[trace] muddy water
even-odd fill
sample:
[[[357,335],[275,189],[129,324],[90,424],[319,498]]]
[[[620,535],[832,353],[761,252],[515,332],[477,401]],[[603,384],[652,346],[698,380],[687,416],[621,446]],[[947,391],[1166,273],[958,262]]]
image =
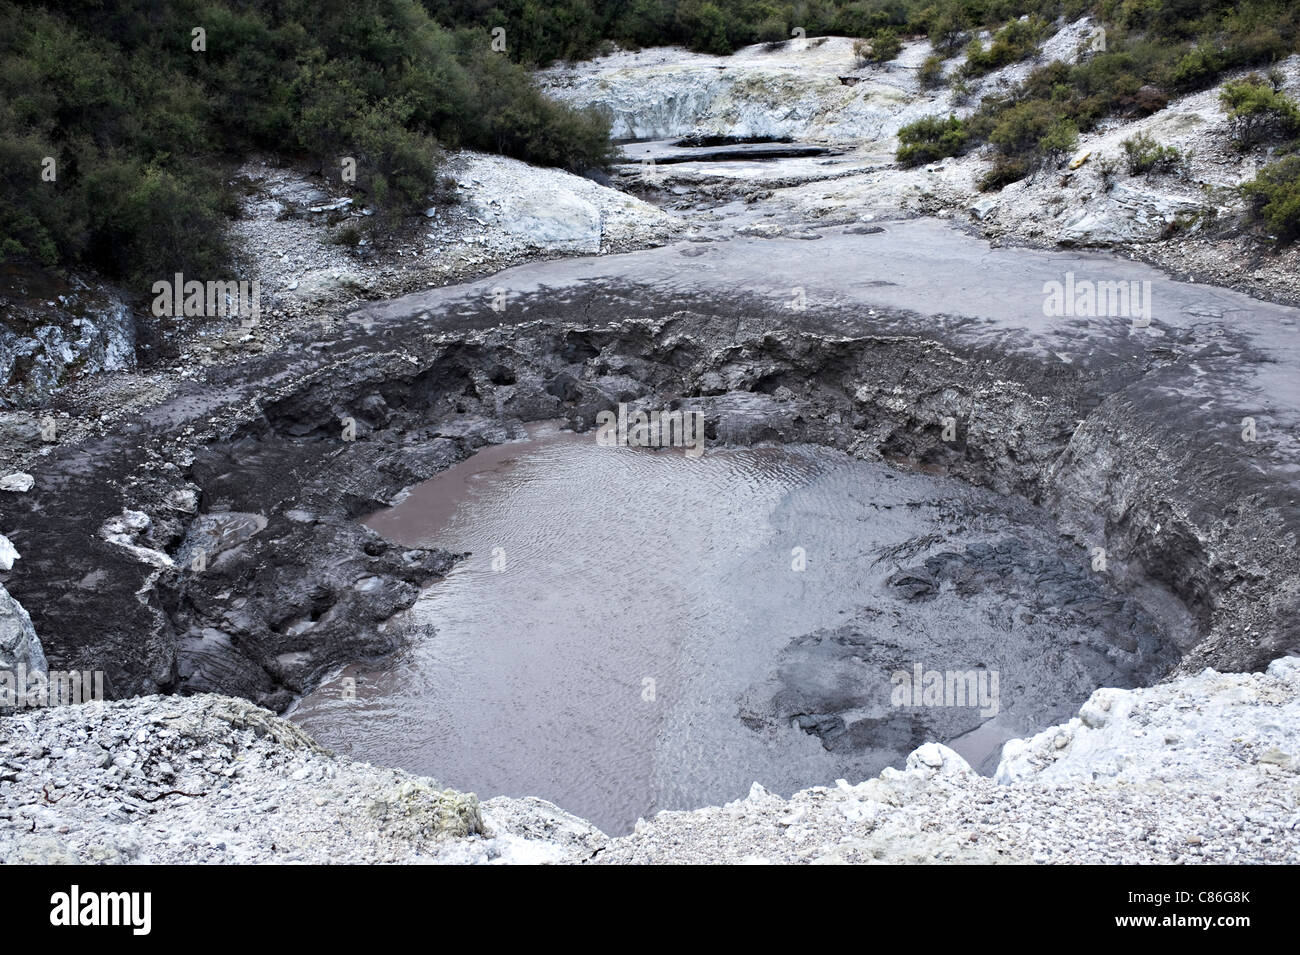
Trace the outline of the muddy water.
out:
[[[814,447],[709,448],[704,455],[596,446],[595,439],[534,425],[530,441],[492,447],[417,488],[395,508],[370,518],[371,527],[405,545],[429,542],[473,555],[424,593],[408,616],[416,632],[409,651],[379,671],[352,666],[305,699],[292,715],[324,744],[358,758],[417,771],[482,797],[540,795],[616,834],[655,810],[715,804],[745,795],[754,780],[780,792],[876,773],[928,738],[952,740],[972,762],[989,767],[1004,740],[1065,717],[1096,687],[1145,679],[1106,639],[1158,641],[1159,626],[1131,603],[1106,595],[1086,573],[1086,554],[1061,550],[1042,516],[1027,506],[938,477],[905,473]],[[997,672],[1001,678],[996,716],[972,706],[895,706],[893,672],[926,669]]]

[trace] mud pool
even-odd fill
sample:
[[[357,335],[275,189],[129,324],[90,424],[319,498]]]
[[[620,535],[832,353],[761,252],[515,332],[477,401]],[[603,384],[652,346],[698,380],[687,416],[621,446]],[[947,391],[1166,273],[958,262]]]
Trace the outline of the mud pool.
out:
[[[368,519],[373,529],[402,544],[430,543],[471,553],[446,579],[427,589],[403,622],[415,630],[409,649],[378,669],[350,665],[303,700],[292,716],[325,745],[376,764],[399,766],[480,795],[541,795],[617,834],[656,811],[721,803],[744,795],[755,779],[781,792],[875,774],[927,739],[941,739],[987,770],[1005,739],[1066,719],[1098,685],[1130,686],[1155,678],[1177,659],[1165,634],[1173,622],[1142,601],[1112,591],[1081,548],[1059,542],[1047,517],[1030,506],[945,478],[905,472],[816,446],[714,447],[695,459],[678,450],[610,448],[550,424],[531,426],[529,440],[491,447],[414,489],[395,507]],[[900,674],[958,674],[971,697],[927,696],[904,687]]]

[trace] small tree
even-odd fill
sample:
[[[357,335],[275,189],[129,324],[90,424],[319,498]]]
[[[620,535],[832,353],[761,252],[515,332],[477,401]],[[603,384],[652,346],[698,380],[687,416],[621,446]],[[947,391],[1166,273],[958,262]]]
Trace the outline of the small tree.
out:
[[[969,24],[964,12],[960,7],[952,6],[944,10],[931,24],[928,33],[932,48],[944,59],[950,58],[958,52],[966,41]]]
[[[901,128],[898,134],[900,145],[896,158],[903,166],[916,166],[949,156],[960,155],[968,146],[970,135],[965,123],[953,114],[945,119],[935,116],[925,117]]]

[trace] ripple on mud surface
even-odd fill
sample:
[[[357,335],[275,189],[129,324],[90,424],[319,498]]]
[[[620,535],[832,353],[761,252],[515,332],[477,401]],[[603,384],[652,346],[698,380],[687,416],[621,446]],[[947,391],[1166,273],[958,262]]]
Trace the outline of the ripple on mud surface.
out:
[[[597,447],[593,438],[541,429],[529,443],[492,447],[414,490],[398,507],[370,519],[376,530],[404,543],[432,542],[473,555],[423,595],[409,615],[417,632],[408,652],[381,670],[350,668],[305,699],[293,716],[326,745],[374,763],[400,766],[481,795],[541,795],[617,834],[653,811],[718,803],[742,796],[755,779],[780,792],[876,773],[927,739],[955,740],[973,762],[988,765],[1003,741],[1065,718],[1099,685],[1134,685],[1167,660],[1160,624],[1134,603],[1108,592],[1080,549],[1061,551],[1044,516],[1028,506],[934,476],[907,474],[823,448],[797,446],[713,449],[694,459],[679,452]],[[970,706],[910,708],[891,704],[892,672],[924,670],[998,671],[1001,683],[996,718]]]

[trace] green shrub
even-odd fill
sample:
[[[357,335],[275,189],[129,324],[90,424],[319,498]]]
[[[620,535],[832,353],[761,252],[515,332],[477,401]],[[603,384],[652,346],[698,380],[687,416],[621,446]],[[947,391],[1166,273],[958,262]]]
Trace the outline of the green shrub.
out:
[[[1252,74],[1242,80],[1224,84],[1220,97],[1222,104],[1228,111],[1230,136],[1240,149],[1246,150],[1265,142],[1288,138],[1300,134],[1300,107],[1256,74]]]
[[[1181,152],[1174,147],[1159,144],[1148,133],[1140,133],[1123,141],[1127,168],[1130,175],[1144,175],[1151,172],[1162,174],[1173,172],[1185,163],[1185,158]]]
[[[994,111],[979,114],[967,123],[971,140],[985,139],[997,148],[994,164],[978,185],[982,191],[995,190],[1027,176],[1042,166],[1058,163],[1077,146],[1079,130],[1072,120],[1061,116],[1053,103],[1037,100],[1029,100],[1006,105]]]
[[[979,76],[1037,54],[1040,42],[1048,29],[1046,22],[1036,16],[1025,20],[1012,20],[994,35],[991,46],[986,50],[978,39],[972,40],[967,49],[967,60],[962,69],[969,76]]]
[[[935,116],[923,118],[901,128],[898,134],[900,145],[896,157],[903,166],[914,166],[932,162],[945,157],[958,155],[965,151],[969,142],[969,132],[965,123],[953,114],[945,119]]]
[[[682,31],[691,41],[690,48],[697,51],[718,55],[730,54],[739,43],[733,39],[732,33],[737,31],[729,30],[729,19],[722,7],[709,0],[679,0],[676,6],[676,18]]]
[[[924,61],[918,72],[918,81],[923,89],[936,89],[944,84],[943,62],[942,58],[933,54]]]
[[[1043,163],[1059,163],[1078,146],[1079,132],[1073,121],[1066,119],[1057,119],[1046,130],[1037,142],[1035,153]]]
[[[1006,157],[1022,161],[1032,166],[1059,158],[1074,148],[1078,139],[1078,129],[1071,120],[1060,117],[1050,104],[1035,101],[1019,103],[1002,112],[989,134],[989,140]]]
[[[477,29],[452,32],[435,24],[417,0],[350,0],[322,5],[303,0],[144,0],[56,5],[0,0],[0,184],[0,255],[48,264],[92,267],[133,284],[158,273],[220,274],[232,258],[226,224],[237,208],[227,172],[253,150],[307,157],[336,174],[342,157],[355,158],[357,180],[346,185],[358,203],[374,209],[365,226],[381,232],[440,192],[441,145],[502,152],[531,162],[582,171],[607,165],[612,155],[606,118],[552,101],[540,93],[526,70],[490,48],[490,33]],[[541,30],[541,7],[529,6],[507,34],[508,44]],[[190,49],[192,26],[206,29],[206,50]],[[48,158],[54,162],[54,182],[40,176]],[[576,18],[588,0],[567,0]]]
[[[966,41],[970,25],[967,15],[963,7],[956,5],[950,5],[932,19],[928,26],[927,33],[933,49],[945,59],[955,56]]]
[[[223,226],[232,206],[227,172],[253,150],[305,158],[336,173],[340,156],[358,157],[357,182],[347,184],[357,203],[376,210],[365,226],[383,229],[439,191],[440,148],[470,147],[584,172],[609,162],[608,119],[542,97],[521,65],[591,55],[612,41],[634,47],[681,43],[692,50],[725,53],[750,42],[785,40],[796,25],[812,37],[828,34],[869,37],[864,47],[875,61],[895,58],[903,36],[925,33],[941,59],[954,55],[977,29],[994,31],[990,46],[973,45],[971,62],[952,80],[954,102],[969,98],[968,79],[1035,54],[1048,21],[1091,13],[1106,25],[1107,48],[1075,64],[1049,63],[955,129],[944,124],[900,145],[900,161],[923,162],[968,150],[998,134],[991,188],[1028,174],[1108,115],[1146,115],[1164,107],[1167,92],[1206,88],[1229,70],[1266,69],[1300,47],[1300,4],[1289,0],[610,0],[180,0],[79,0],[57,4],[36,0],[0,1],[0,256],[101,269],[118,278],[154,269],[150,256],[196,271],[228,254]],[[1252,91],[1241,115],[1243,139],[1289,137],[1290,111],[1259,109]],[[207,29],[207,52],[191,52],[188,31],[198,23]],[[58,181],[45,183],[38,174],[46,156],[57,161]],[[505,53],[490,50],[492,28],[505,28]],[[919,77],[929,83],[940,74],[928,60]]]
[[[789,27],[785,19],[778,15],[767,17],[755,27],[755,42],[774,44],[784,42],[790,39]]]
[[[902,42],[895,31],[891,28],[885,28],[875,33],[868,39],[855,41],[853,49],[859,65],[870,63],[882,63],[890,61],[897,57],[902,48]]]
[[[1250,201],[1253,216],[1265,226],[1281,243],[1288,243],[1300,238],[1300,156],[1290,156],[1261,170],[1254,179],[1241,187],[1242,194]]]
[[[995,160],[993,165],[978,184],[979,190],[983,192],[1000,190],[1005,186],[1025,178],[1032,172],[1031,165],[1025,160],[999,156]]]
[[[1185,91],[1200,89],[1212,84],[1224,66],[1224,60],[1219,51],[1209,44],[1201,44],[1186,53],[1174,66],[1170,76],[1171,81],[1175,88]]]
[[[140,165],[130,160],[110,160],[90,172],[86,188],[89,205],[87,221],[91,237],[90,253],[96,261],[105,264],[110,273],[125,278],[133,287],[144,288],[159,276],[184,271],[199,275],[220,275],[231,260],[225,226],[227,216],[234,211],[219,177],[207,171],[157,165]]]

